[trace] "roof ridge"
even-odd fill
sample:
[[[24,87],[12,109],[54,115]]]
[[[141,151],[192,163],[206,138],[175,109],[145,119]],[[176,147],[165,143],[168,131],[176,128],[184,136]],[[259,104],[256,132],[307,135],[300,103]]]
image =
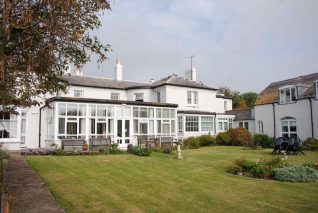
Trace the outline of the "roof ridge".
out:
[[[132,80],[119,80],[121,81],[111,78],[101,77],[97,76],[81,75],[64,75],[62,76],[70,77],[74,76],[79,77],[85,77],[99,79],[107,80],[111,80],[119,82],[130,82],[144,84],[150,85],[149,83],[143,82]]]
[[[291,78],[279,81],[273,82],[270,84],[272,85],[285,82],[292,80],[296,80],[301,78],[308,77],[314,75],[318,75],[318,73],[313,73],[311,74],[298,76],[298,77]]]

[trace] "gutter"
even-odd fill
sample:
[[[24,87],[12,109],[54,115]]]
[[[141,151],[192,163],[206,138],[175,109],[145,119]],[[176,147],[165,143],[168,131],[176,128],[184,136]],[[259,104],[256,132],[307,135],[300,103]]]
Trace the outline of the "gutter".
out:
[[[273,108],[273,112],[274,126],[274,139],[276,139],[276,121],[275,106],[275,102],[272,103]]]
[[[313,99],[309,98],[310,105],[310,109],[311,123],[312,137],[313,139],[314,137],[314,129],[313,114],[312,104],[312,100]]]

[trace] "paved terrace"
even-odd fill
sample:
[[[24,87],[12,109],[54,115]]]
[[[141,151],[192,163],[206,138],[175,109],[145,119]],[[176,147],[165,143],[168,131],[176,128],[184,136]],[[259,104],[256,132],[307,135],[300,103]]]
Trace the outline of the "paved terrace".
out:
[[[6,206],[5,205],[5,200],[9,200],[9,212],[20,213],[30,212],[33,213],[60,213],[65,211],[62,208],[58,206],[54,198],[37,174],[33,170],[20,155],[19,153],[11,153],[4,175],[5,190],[6,192],[2,200],[2,207]],[[2,212],[5,210],[2,208]]]

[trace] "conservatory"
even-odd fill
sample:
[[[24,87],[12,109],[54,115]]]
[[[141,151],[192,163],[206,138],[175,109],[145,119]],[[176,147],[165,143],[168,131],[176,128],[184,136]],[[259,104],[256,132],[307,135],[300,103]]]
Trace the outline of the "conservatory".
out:
[[[164,104],[147,102],[129,101],[121,101],[94,99],[67,98],[56,97],[48,100],[42,111],[42,135],[45,135],[44,140],[39,142],[41,146],[46,146],[53,142],[59,144],[61,139],[84,139],[88,142],[90,138],[96,138],[111,137],[114,142],[118,143],[120,148],[126,148],[128,144],[137,144],[137,136],[144,135],[158,137],[165,136],[176,137],[177,113],[177,104]]]

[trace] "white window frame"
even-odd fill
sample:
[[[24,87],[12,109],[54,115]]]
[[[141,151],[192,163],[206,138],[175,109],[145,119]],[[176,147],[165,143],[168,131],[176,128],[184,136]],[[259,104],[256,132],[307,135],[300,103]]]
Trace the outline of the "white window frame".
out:
[[[185,116],[185,132],[199,132],[200,125],[199,122],[200,124],[199,116],[190,115],[188,116],[189,115]]]
[[[81,98],[85,97],[84,96],[84,90],[74,90],[74,97]]]
[[[214,128],[214,117],[210,116],[201,116],[201,132],[213,132]]]
[[[134,93],[135,99],[135,101],[143,101],[144,99],[144,93]]]
[[[219,132],[223,132],[228,130],[232,128],[233,126],[233,118],[217,118],[218,124],[218,130]]]
[[[224,104],[224,110],[227,111],[227,101],[225,99]]]
[[[187,91],[187,104],[193,106],[197,106],[199,102],[198,92],[196,91]]]
[[[116,92],[111,92],[111,100],[120,100],[120,93]]]
[[[160,103],[161,103],[161,96],[160,91],[156,91],[157,102]]]
[[[264,132],[264,130],[263,121],[259,120],[258,123],[258,132],[259,134],[263,134]]]
[[[298,136],[297,129],[297,122],[295,118],[291,117],[285,117],[281,119],[281,134],[283,138],[285,134],[286,135],[289,137],[291,137],[291,135],[296,135],[296,137]],[[295,123],[296,130],[295,131],[290,128],[293,127],[292,123]],[[284,130],[283,126],[287,126],[287,131]],[[286,124],[288,125],[283,125]]]
[[[279,89],[279,94],[280,104],[294,103],[297,99],[298,98],[297,95],[297,88],[295,87],[286,87],[288,88],[283,88]],[[287,91],[289,94],[289,96],[287,96]],[[289,100],[286,98],[289,97]]]
[[[3,113],[3,116],[1,117],[0,118],[0,125],[1,135],[0,140],[7,139],[17,139],[18,137],[18,116],[13,114],[8,113]],[[4,137],[4,134],[6,130],[9,133],[9,137]],[[9,119],[4,119],[4,115],[5,114],[9,114]]]

